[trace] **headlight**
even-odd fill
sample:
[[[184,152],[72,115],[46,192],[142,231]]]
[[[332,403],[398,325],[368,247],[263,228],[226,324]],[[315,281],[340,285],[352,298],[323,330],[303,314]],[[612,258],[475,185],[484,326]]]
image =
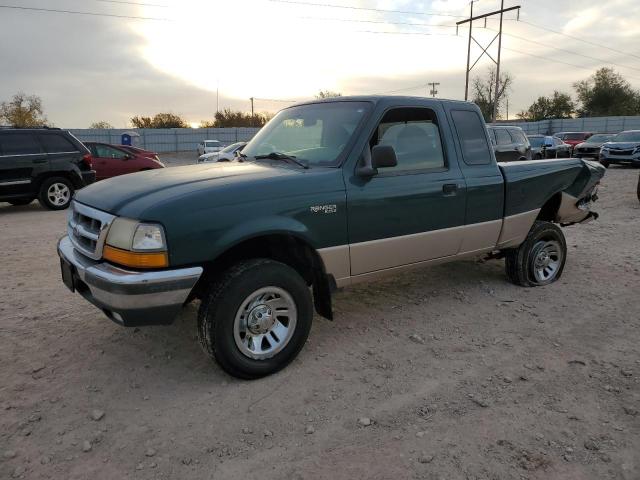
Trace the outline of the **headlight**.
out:
[[[110,227],[103,253],[103,258],[117,264],[138,268],[160,268],[168,266],[168,260],[167,247],[163,227],[157,224],[141,223],[135,220],[120,217],[115,219]]]

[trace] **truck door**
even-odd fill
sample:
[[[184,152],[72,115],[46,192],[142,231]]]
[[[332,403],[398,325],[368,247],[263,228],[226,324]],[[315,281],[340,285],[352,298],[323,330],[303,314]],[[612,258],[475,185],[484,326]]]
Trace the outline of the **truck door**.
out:
[[[456,162],[447,158],[440,120],[434,109],[406,107],[389,109],[378,124],[365,148],[370,148],[379,144],[392,146],[396,153],[398,164],[394,167],[379,169],[378,174],[370,178],[354,177],[347,181],[348,219],[351,266],[351,276],[412,264],[456,254],[463,239],[459,229],[464,223],[465,197],[465,183]]]
[[[504,212],[504,179],[491,153],[491,146],[484,125],[484,121],[472,106],[467,109],[455,109],[450,111],[452,122],[460,153],[460,164],[467,188],[464,239],[460,248],[459,254],[479,253],[492,249],[496,246],[501,231]],[[502,132],[507,134],[506,130],[495,129],[496,133]]]

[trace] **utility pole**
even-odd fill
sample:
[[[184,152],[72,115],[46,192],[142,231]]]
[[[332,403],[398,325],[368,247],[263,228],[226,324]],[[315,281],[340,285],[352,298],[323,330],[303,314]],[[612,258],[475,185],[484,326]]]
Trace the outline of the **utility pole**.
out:
[[[470,60],[471,42],[472,38],[472,28],[473,10],[473,6],[474,0],[471,0],[470,5],[469,29],[468,40],[467,62],[466,67],[465,90],[465,96],[464,98],[466,102],[468,99],[468,94],[469,80],[470,70],[469,66]]]
[[[217,80],[216,98],[216,115],[219,111],[219,80]]]
[[[504,0],[501,0],[501,9],[473,17],[473,2],[471,2],[471,13],[469,18],[455,23],[457,27],[464,24],[469,23],[469,35],[467,61],[465,89],[465,100],[468,100],[468,88],[470,72],[485,54],[496,64],[496,78],[495,93],[492,117],[492,121],[495,121],[497,114],[497,108],[499,93],[499,82],[501,50],[501,45],[503,18],[503,13],[511,11],[518,10],[518,18],[519,14],[520,5],[504,8]],[[500,16],[500,26],[499,31],[493,39],[488,43],[486,47],[482,46],[472,35],[472,25],[474,20],[485,19],[485,23],[487,18],[499,14]],[[471,39],[482,49],[482,53],[478,57],[470,67],[471,43]],[[498,47],[497,60],[492,57],[488,50],[497,38],[498,40]]]
[[[500,11],[498,47],[496,67],[496,77],[495,94],[495,98],[493,107],[492,122],[495,122],[497,118],[499,93],[500,75],[501,46],[503,20],[504,4],[504,0],[501,0],[501,7]]]
[[[431,86],[430,94],[435,98],[438,92],[435,87],[440,85],[440,83],[438,82],[430,82],[427,84]]]
[[[509,118],[509,100],[507,97],[506,102],[506,120],[510,119]]]
[[[250,98],[251,104],[251,125],[254,126],[254,97],[252,97]]]

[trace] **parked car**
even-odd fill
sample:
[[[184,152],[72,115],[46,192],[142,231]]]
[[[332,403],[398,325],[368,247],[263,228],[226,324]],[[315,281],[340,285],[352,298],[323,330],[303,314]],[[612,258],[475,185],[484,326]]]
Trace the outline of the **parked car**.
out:
[[[560,138],[552,136],[536,135],[529,135],[528,138],[531,144],[533,160],[534,159],[570,158],[571,154],[571,146],[563,142]]]
[[[587,140],[593,134],[589,132],[559,132],[553,135],[557,137],[567,144],[571,146],[570,151],[572,151],[575,146]]]
[[[92,167],[92,159],[89,150],[69,132],[58,129],[48,128],[22,129],[12,128],[0,128],[0,201],[9,203],[16,206],[30,204],[36,197],[44,207],[53,210],[60,210],[68,207],[75,191],[93,182],[96,174]]]
[[[133,153],[122,147],[105,143],[95,142],[84,142],[91,152],[93,157],[93,163],[96,173],[96,180],[102,180],[117,176],[135,172],[160,168],[164,168],[164,164],[154,159],[139,153]]]
[[[547,163],[517,162],[497,164],[480,109],[474,103],[426,98],[365,96],[325,99],[291,106],[278,113],[242,150],[243,162],[178,167],[156,172],[145,172],[100,182],[80,192],[74,201],[67,235],[58,244],[63,282],[119,324],[127,326],[171,323],[187,300],[201,299],[197,332],[201,345],[228,373],[245,379],[269,375],[287,365],[305,345],[315,309],[322,316],[333,319],[332,290],[412,268],[486,254],[506,257],[506,277],[520,286],[548,285],[560,278],[568,254],[561,226],[598,218],[589,208],[605,169],[598,163],[574,158]]]
[[[573,151],[573,156],[580,158],[593,158],[598,159],[602,145],[612,139],[614,135],[612,134],[594,134],[584,142],[576,145]]]
[[[224,145],[220,141],[216,140],[206,140],[199,143],[197,149],[198,156],[208,153],[216,153],[223,149]]]
[[[616,135],[608,142],[603,144],[600,151],[600,162],[607,168],[612,164],[626,164],[640,166],[640,130],[624,131]]]
[[[504,162],[524,160],[529,160],[532,158],[531,153],[531,147],[529,141],[523,131],[520,127],[491,125],[487,127],[497,162]]]
[[[160,160],[158,153],[137,147],[128,145],[118,145],[118,148],[125,150],[130,153],[143,156],[157,161],[161,161]]]
[[[224,148],[219,152],[215,153],[208,153],[201,155],[198,159],[198,163],[230,161],[234,160],[236,156],[236,152],[242,151],[247,142],[239,142],[229,145]]]

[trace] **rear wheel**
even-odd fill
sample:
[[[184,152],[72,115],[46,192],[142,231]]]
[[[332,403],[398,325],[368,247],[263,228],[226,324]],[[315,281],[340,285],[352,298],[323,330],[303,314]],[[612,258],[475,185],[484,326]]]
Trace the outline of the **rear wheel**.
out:
[[[30,204],[33,200],[33,198],[28,198],[30,199],[20,199],[10,200],[7,202],[14,206],[22,206]]]
[[[310,330],[313,314],[313,308],[310,290],[303,278],[289,266],[269,259],[253,259],[241,262],[232,267],[211,285],[201,304],[198,316],[198,336],[203,349],[228,373],[239,378],[252,379],[269,375],[283,368],[295,358],[304,345]]]
[[[505,266],[507,275],[512,282],[521,286],[541,286],[550,284],[561,277],[566,259],[566,241],[560,228],[551,222],[536,221],[530,231],[525,240],[518,248],[507,250],[505,258]]]
[[[38,199],[43,207],[53,210],[59,210],[66,209],[69,205],[73,196],[74,189],[72,183],[67,179],[63,177],[53,177],[44,180],[40,187]]]

